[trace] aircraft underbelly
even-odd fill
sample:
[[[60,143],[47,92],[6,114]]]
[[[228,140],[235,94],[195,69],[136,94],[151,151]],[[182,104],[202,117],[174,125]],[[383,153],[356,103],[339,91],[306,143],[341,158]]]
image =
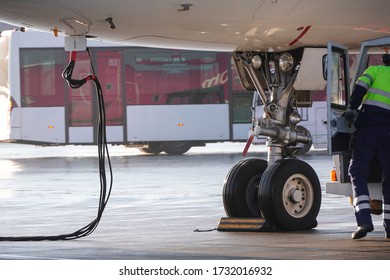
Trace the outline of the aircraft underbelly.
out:
[[[363,2],[357,6],[352,0],[342,2],[338,1],[280,0],[246,0],[242,1],[226,0],[215,1],[199,0],[184,4],[176,0],[153,1],[119,0],[112,3],[102,0],[91,1],[83,0],[79,1],[39,0],[20,1],[0,0],[0,20],[19,26],[51,32],[56,29],[60,34],[75,35],[85,34],[98,39],[132,45],[177,48],[225,50],[282,50],[306,46],[325,46],[328,41],[336,41],[348,46],[358,46],[361,41],[388,35],[390,31],[387,12],[390,8],[390,2],[381,1],[380,5]],[[364,10],[371,13],[360,13]],[[373,11],[376,6],[381,8]]]

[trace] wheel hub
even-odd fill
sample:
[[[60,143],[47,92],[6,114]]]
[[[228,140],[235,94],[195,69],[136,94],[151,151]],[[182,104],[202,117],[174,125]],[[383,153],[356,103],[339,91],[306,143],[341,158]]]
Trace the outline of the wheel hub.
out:
[[[293,189],[290,191],[289,198],[292,201],[290,202],[298,203],[304,199],[303,192],[297,188],[298,189]]]
[[[307,177],[301,174],[295,174],[288,179],[285,184],[283,192],[283,203],[286,210],[292,217],[299,218],[305,216],[309,212],[313,202],[312,191],[312,187],[310,182]]]

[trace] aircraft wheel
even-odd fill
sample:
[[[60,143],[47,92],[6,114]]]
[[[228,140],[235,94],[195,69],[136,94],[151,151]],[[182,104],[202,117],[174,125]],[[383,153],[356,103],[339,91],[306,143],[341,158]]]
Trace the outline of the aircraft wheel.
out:
[[[265,171],[261,179],[259,189],[259,202],[262,215],[274,225],[278,230],[302,230],[316,227],[317,223],[316,218],[319,212],[321,203],[321,189],[319,180],[314,170],[307,163],[297,159],[285,159],[276,162],[268,167]]]
[[[260,180],[263,173],[267,167],[267,161],[257,158],[245,158],[234,165],[226,176],[223,188],[223,202],[226,214],[230,217],[261,217],[260,209],[258,201],[258,189]]]

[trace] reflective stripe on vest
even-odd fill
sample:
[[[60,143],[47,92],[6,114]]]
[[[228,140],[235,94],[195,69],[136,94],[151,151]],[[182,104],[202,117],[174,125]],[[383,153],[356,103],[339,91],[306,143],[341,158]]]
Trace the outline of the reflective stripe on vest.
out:
[[[385,109],[390,110],[390,67],[386,66],[370,66],[358,80],[357,84],[362,86],[367,89],[367,92],[363,99],[363,104],[374,105]]]

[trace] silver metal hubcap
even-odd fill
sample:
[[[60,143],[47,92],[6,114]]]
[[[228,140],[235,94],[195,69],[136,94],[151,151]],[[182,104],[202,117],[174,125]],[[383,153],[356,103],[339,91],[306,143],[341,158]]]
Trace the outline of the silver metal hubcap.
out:
[[[284,206],[286,211],[292,216],[296,218],[301,218],[308,214],[313,204],[314,197],[313,194],[313,187],[310,181],[307,177],[302,174],[294,174],[287,179],[283,188],[282,197]]]

